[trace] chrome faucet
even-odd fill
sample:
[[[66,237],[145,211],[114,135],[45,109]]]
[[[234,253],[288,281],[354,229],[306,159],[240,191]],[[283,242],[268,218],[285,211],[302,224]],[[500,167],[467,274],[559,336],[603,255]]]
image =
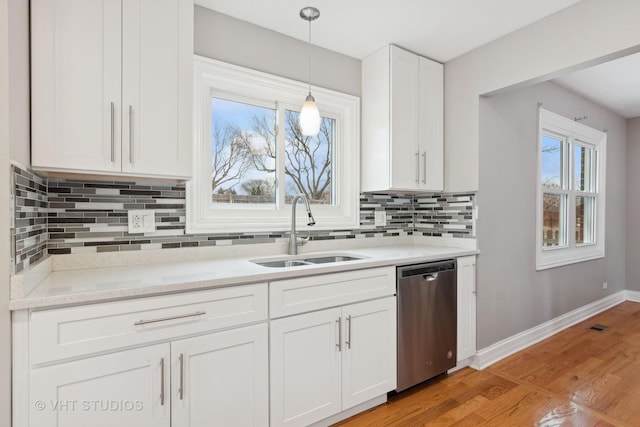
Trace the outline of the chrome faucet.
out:
[[[292,199],[291,229],[289,238],[288,253],[292,255],[296,255],[298,251],[298,246],[302,245],[308,242],[309,237],[303,238],[298,238],[296,231],[296,207],[298,200],[302,199],[304,202],[306,207],[308,219],[307,224],[309,226],[315,225],[315,220],[311,211],[309,202],[306,196],[302,192]]]

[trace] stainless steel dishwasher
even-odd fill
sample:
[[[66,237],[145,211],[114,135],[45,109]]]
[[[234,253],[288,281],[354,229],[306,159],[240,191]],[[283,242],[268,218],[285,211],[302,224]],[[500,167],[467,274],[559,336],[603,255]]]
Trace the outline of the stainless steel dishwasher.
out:
[[[401,391],[446,371],[456,365],[457,328],[457,292],[456,261],[451,259],[435,262],[397,267],[397,391]]]

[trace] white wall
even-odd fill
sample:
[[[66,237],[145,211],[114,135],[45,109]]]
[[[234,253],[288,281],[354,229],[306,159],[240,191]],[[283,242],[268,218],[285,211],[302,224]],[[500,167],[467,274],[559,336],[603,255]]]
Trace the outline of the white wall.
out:
[[[638,224],[640,216],[640,117],[627,120],[627,134],[628,138],[627,155],[627,182],[629,183],[626,194],[627,198],[627,250],[626,259],[627,289],[640,291],[640,228]]]
[[[625,289],[625,240],[627,129],[625,119],[552,83],[547,82],[480,100],[480,145],[478,241],[481,251],[477,261],[477,321],[478,348],[482,348],[614,293]],[[569,118],[588,116],[583,124],[602,130],[607,129],[606,258],[540,271],[535,271],[536,227],[537,102],[543,103],[543,108]],[[606,280],[609,286],[606,291],[601,288]]]
[[[196,5],[195,10],[194,37],[194,50],[196,54],[304,82],[308,82],[308,53],[311,52],[311,81],[315,85],[358,96],[361,92],[361,61],[332,51],[314,46],[309,50],[308,44],[296,39]]]
[[[543,81],[568,70],[577,69],[640,50],[640,32],[637,27],[640,14],[640,0],[582,0],[575,5],[459,57],[445,64],[445,186],[447,191],[478,190],[479,144],[479,95],[491,92],[514,85]]]
[[[9,294],[9,222],[7,204],[9,197],[9,156],[10,136],[9,127],[10,123],[9,116],[10,105],[9,100],[9,15],[8,0],[0,0],[0,200],[4,201],[0,210],[0,269],[0,426],[9,426],[11,421],[11,351],[10,314],[8,310]]]

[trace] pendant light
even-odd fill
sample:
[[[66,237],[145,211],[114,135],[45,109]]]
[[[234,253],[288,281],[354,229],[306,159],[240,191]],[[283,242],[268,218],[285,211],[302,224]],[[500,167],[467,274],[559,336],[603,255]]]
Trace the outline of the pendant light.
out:
[[[300,17],[309,22],[309,33],[308,44],[309,48],[308,59],[308,72],[309,92],[301,109],[299,117],[299,124],[301,129],[301,133],[305,136],[314,136],[319,133],[321,120],[320,114],[314,98],[311,94],[311,21],[315,20],[321,15],[318,9],[314,7],[306,7],[300,10]]]

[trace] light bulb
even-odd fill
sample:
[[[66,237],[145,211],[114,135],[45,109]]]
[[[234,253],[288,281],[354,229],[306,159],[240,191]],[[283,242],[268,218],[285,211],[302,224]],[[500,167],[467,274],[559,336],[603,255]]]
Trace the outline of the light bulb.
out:
[[[301,110],[299,117],[299,124],[301,129],[301,133],[305,136],[314,136],[318,134],[320,130],[321,119],[319,111],[313,96],[310,93],[306,98]]]

